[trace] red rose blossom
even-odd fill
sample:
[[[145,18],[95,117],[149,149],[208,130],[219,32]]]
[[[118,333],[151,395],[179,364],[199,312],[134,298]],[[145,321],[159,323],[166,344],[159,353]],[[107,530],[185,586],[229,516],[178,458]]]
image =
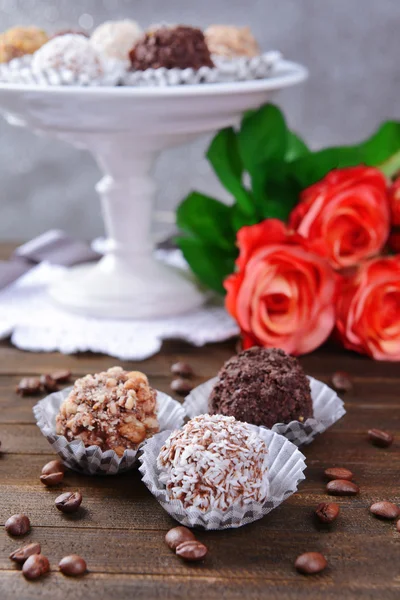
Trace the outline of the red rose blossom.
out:
[[[350,168],[333,170],[319,182],[303,191],[300,198],[300,202],[291,213],[289,225],[301,235],[311,241],[317,241],[325,244],[327,254],[332,265],[336,269],[358,265],[361,261],[379,254],[388,239],[390,222],[389,205],[386,180],[383,174],[376,168],[360,166]]]
[[[268,219],[259,224],[244,227],[237,233],[237,241],[240,251],[237,263],[238,272],[228,277],[223,284],[227,290],[226,303],[227,310],[237,321],[242,331],[244,349],[254,345],[280,348],[291,354],[297,355],[311,352],[325,341],[333,329],[335,318],[334,300],[336,285],[336,275],[326,259],[315,253],[315,246],[299,235],[289,231],[283,223],[276,219]]]

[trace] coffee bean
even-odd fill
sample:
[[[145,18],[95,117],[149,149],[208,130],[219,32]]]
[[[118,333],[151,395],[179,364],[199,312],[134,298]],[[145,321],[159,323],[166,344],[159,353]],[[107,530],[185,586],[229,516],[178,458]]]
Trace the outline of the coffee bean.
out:
[[[324,471],[325,476],[329,479],[331,480],[336,479],[347,480],[349,481],[353,479],[353,473],[349,470],[345,468],[338,467],[336,468],[329,468]]]
[[[29,557],[25,562],[22,568],[22,572],[25,577],[30,580],[34,580],[39,578],[50,570],[50,565],[48,559],[44,555],[40,554],[34,554]]]
[[[355,495],[359,493],[359,487],[354,483],[350,481],[341,479],[331,480],[327,485],[326,488],[327,493],[331,495],[342,496],[350,496]]]
[[[41,376],[40,379],[41,386],[48,392],[51,393],[56,391],[59,389],[57,383],[50,375],[46,374]]]
[[[394,439],[392,435],[382,430],[376,429],[370,429],[368,432],[368,438],[371,443],[376,446],[381,447],[388,447],[392,444]]]
[[[18,564],[23,564],[28,557],[35,554],[40,554],[41,550],[41,545],[38,543],[31,543],[17,549],[9,555],[9,558],[15,562],[20,563]]]
[[[183,362],[177,362],[171,366],[171,372],[172,374],[180,376],[184,378],[188,378],[192,376],[193,374],[193,370],[191,366],[187,363]]]
[[[8,519],[5,524],[5,528],[8,533],[13,536],[21,536],[26,534],[30,529],[30,520],[26,515],[22,514],[15,514]]]
[[[179,395],[184,396],[188,394],[192,391],[193,387],[187,380],[180,378],[178,378],[172,381],[170,386],[172,391]]]
[[[200,542],[196,540],[192,541],[187,541],[183,542],[177,546],[176,551],[177,556],[185,560],[190,561],[199,561],[205,558],[207,554],[208,550],[206,546]]]
[[[400,510],[398,506],[390,502],[386,501],[380,501],[371,505],[370,512],[376,516],[383,519],[393,520],[399,517],[400,513]]]
[[[187,528],[182,526],[178,526],[168,531],[165,537],[165,541],[168,546],[171,550],[176,550],[177,546],[184,542],[189,541],[193,541],[196,539],[194,534]]]
[[[315,574],[320,572],[324,570],[327,566],[327,562],[325,557],[321,553],[315,552],[307,552],[297,557],[295,563],[295,567],[300,573],[307,574]]]
[[[59,484],[63,481],[64,477],[64,472],[60,471],[61,472],[57,472],[48,474],[44,474],[40,476],[40,480],[45,486],[50,487],[55,486]]]
[[[335,503],[320,503],[317,507],[315,513],[319,520],[324,523],[331,523],[336,519],[339,514],[340,510],[339,505]]]
[[[16,389],[17,393],[22,396],[33,396],[38,394],[42,391],[42,387],[39,378],[35,377],[26,377],[21,379]]]
[[[60,561],[59,566],[60,571],[64,574],[70,576],[77,576],[81,575],[87,571],[87,567],[86,563],[84,559],[78,555],[71,555],[65,557]]]
[[[58,383],[65,383],[69,381],[71,377],[71,371],[66,369],[60,369],[50,373],[50,377],[55,381]]]
[[[396,528],[399,533],[400,531],[400,520],[398,520],[396,524]]]
[[[333,387],[340,392],[350,392],[353,388],[353,384],[349,374],[343,371],[338,371],[333,374],[331,379]]]
[[[71,513],[77,511],[81,504],[82,500],[82,496],[80,492],[65,492],[56,498],[55,503],[57,509],[64,513]]]
[[[60,460],[56,459],[45,464],[42,469],[42,475],[46,475],[58,473],[62,472],[63,474],[65,471],[65,466]]]

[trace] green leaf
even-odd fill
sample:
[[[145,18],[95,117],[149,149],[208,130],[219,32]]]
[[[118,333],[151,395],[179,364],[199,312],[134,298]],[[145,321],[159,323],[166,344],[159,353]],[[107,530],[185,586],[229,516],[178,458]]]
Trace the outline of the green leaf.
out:
[[[243,172],[243,164],[239,152],[237,136],[232,128],[227,128],[220,131],[213,139],[207,153],[207,158],[211,164],[218,178],[229,193],[232,194],[244,211],[251,213],[253,209],[253,203],[250,192],[245,189],[242,182]]]
[[[235,242],[235,232],[232,225],[231,216],[232,208],[212,198],[197,192],[192,192],[179,206],[177,210],[177,225],[182,231],[220,248],[225,249],[231,249]]]
[[[232,218],[232,224],[235,231],[236,232],[244,226],[252,225],[257,223],[261,220],[258,215],[254,213],[254,214],[250,215],[242,211],[240,207],[237,204],[232,207],[232,212],[231,216]]]
[[[288,131],[287,148],[285,157],[285,161],[290,162],[294,160],[310,153],[311,152],[305,143],[300,136],[291,131]]]
[[[228,275],[234,272],[235,260],[238,252],[234,245],[230,252],[226,252],[215,246],[207,244],[196,238],[179,237],[176,241],[191,269],[203,284],[220,294],[224,294],[223,281]]]
[[[288,132],[285,120],[281,111],[275,106],[271,104],[267,104],[254,113],[247,116],[242,121],[241,128],[238,135],[239,149],[243,164],[251,175],[259,165],[271,159],[278,159],[283,160],[287,150]]]
[[[321,180],[329,172],[333,169],[348,167],[357,165],[362,162],[360,152],[357,148],[347,147],[338,147],[323,150],[309,154],[296,160],[291,163],[291,170],[292,174],[297,180],[301,188],[304,189]]]
[[[259,220],[267,218],[277,218],[286,221],[291,211],[296,204],[301,190],[297,180],[292,174],[290,165],[281,161],[271,160],[257,169],[253,174],[252,181],[252,185],[257,205]]]

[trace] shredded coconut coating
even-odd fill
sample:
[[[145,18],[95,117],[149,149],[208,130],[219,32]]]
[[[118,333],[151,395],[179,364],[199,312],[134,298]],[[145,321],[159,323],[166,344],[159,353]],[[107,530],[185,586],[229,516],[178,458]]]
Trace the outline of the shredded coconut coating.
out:
[[[63,70],[72,72],[77,76],[84,76],[88,81],[98,79],[104,75],[103,63],[101,58],[91,45],[89,40],[84,36],[80,34],[66,34],[52,39],[43,46],[34,54],[32,65],[32,69],[37,72],[50,70],[63,71]]]
[[[242,56],[251,58],[260,54],[260,49],[258,44],[251,32],[250,27],[240,27],[224,25],[211,25],[206,29],[205,34],[206,42],[210,51],[210,53],[228,58],[234,58]]]
[[[119,21],[107,21],[97,27],[92,34],[90,40],[91,44],[96,51],[110,58],[120,60],[129,60],[129,53],[142,36],[143,32],[139,25],[133,20],[126,19]]]
[[[170,500],[180,500],[185,508],[195,507],[204,512],[215,509],[225,511],[233,505],[243,506],[252,502],[264,503],[269,490],[267,467],[267,457],[268,451],[266,445],[259,435],[247,424],[235,420],[235,418],[218,415],[211,416],[206,414],[198,416],[190,421],[180,430],[173,432],[166,441],[157,458],[157,465],[160,471],[160,480],[166,487]]]
[[[114,367],[105,372],[92,375],[88,375],[76,381],[72,390],[61,406],[60,411],[56,419],[56,431],[58,435],[63,435],[70,441],[77,439],[82,440],[85,446],[96,445],[103,450],[112,449],[121,457],[126,449],[137,449],[142,442],[159,431],[159,425],[156,413],[156,391],[150,387],[146,375],[138,371],[126,372],[120,367]]]

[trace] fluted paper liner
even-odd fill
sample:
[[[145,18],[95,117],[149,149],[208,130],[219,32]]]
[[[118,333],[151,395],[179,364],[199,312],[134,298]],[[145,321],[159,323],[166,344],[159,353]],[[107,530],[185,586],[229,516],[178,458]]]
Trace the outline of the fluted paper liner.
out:
[[[139,469],[143,476],[143,482],[165,510],[182,525],[210,530],[221,530],[231,528],[237,528],[257,520],[261,518],[279,505],[296,491],[300,481],[305,478],[303,471],[306,469],[305,458],[298,448],[284,437],[270,430],[251,425],[257,432],[266,444],[268,449],[268,473],[269,489],[268,498],[262,503],[252,502],[243,506],[233,505],[226,511],[215,509],[204,512],[194,507],[185,509],[180,500],[170,500],[165,487],[159,480],[160,471],[157,466],[157,457],[163,445],[173,431],[163,431],[149,439],[145,444],[140,459],[141,465]]]
[[[68,441],[65,436],[56,434],[56,417],[62,403],[71,391],[72,386],[61,391],[51,394],[36,404],[33,409],[38,426],[51,445],[54,451],[58,453],[64,464],[73,470],[92,475],[112,475],[122,473],[131,469],[135,466],[138,456],[145,442],[136,450],[126,450],[120,458],[113,450],[102,451],[96,444],[86,448],[81,440]],[[183,424],[185,413],[181,404],[162,392],[157,391],[157,415],[161,431],[178,428]]]
[[[313,418],[308,418],[305,422],[293,421],[287,424],[281,423],[274,424],[271,430],[284,436],[294,444],[299,446],[311,443],[318,433],[322,433],[335,423],[346,413],[343,402],[338,396],[335,391],[322,382],[308,376],[310,383],[313,406]],[[194,389],[186,398],[183,406],[189,418],[208,412],[208,400],[212,390],[219,378],[215,377]]]

